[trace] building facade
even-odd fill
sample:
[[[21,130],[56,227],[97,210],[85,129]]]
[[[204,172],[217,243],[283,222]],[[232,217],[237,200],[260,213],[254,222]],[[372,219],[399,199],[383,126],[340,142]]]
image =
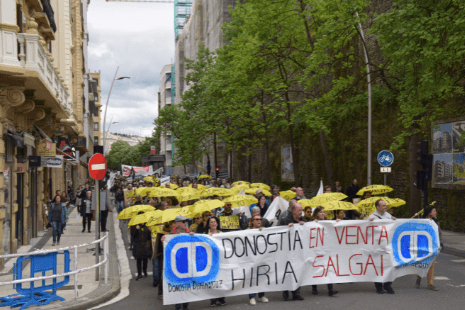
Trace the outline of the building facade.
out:
[[[107,132],[106,134],[105,151],[105,155],[106,157],[111,150],[111,145],[116,142],[119,141],[127,142],[130,146],[135,146],[141,142],[145,140],[145,137],[134,135]]]
[[[160,73],[160,84],[158,106],[158,111],[160,111],[167,106],[169,106],[172,104],[171,97],[172,99],[171,78],[171,69],[172,65],[170,63],[169,65],[165,65]],[[172,146],[171,135],[162,135],[160,138],[160,146],[159,155],[165,155],[165,159],[166,171],[171,170],[167,168],[172,166]]]
[[[85,23],[88,0],[72,0],[68,1],[56,0],[0,0],[0,187],[0,254],[15,253],[20,246],[29,244],[32,238],[37,237],[37,231],[45,229],[47,207],[57,190],[66,190],[67,181],[72,181],[75,190],[88,177],[87,160],[93,153],[85,132],[84,116],[90,112],[84,95],[87,82],[85,75],[86,62],[83,51],[85,37]],[[0,259],[0,271],[4,262]]]
[[[89,106],[94,109],[92,115],[93,113],[93,140],[94,146],[103,146],[103,141],[102,128],[103,124],[101,122],[101,106],[102,108],[101,99],[100,76],[100,71],[98,72],[90,73],[89,88]]]

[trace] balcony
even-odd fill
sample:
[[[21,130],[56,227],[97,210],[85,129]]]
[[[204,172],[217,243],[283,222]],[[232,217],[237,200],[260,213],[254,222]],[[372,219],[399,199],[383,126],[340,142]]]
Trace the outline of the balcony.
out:
[[[7,36],[0,38],[0,43],[10,47],[8,50],[8,57],[0,57],[0,65],[5,65],[4,69],[10,67],[12,72],[18,76],[22,74],[18,71],[18,67],[34,72],[23,71],[23,75],[39,78],[47,85],[50,92],[55,98],[64,110],[69,113],[73,113],[69,97],[69,95],[60,77],[48,56],[48,54],[45,50],[40,42],[40,36],[37,34],[32,34],[9,32]],[[19,45],[19,52],[16,47]]]

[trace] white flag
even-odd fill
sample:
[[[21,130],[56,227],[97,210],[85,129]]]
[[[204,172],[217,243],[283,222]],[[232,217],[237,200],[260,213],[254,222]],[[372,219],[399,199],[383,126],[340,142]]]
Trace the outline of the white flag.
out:
[[[316,195],[317,196],[318,196],[324,193],[324,189],[323,182],[324,181],[320,180],[320,187]]]
[[[271,226],[276,226],[281,215],[284,211],[288,210],[289,204],[290,203],[278,195],[273,201],[269,207],[266,213],[263,218],[269,219]]]

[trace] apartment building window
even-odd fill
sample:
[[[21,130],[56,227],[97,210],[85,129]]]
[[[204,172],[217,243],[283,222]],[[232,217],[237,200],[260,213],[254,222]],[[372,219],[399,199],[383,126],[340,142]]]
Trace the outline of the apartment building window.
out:
[[[94,122],[94,131],[98,131],[99,129],[99,123],[98,122]]]
[[[165,92],[165,100],[171,100],[171,89],[166,89]]]
[[[167,73],[166,75],[166,79],[165,82],[167,82],[171,80],[171,73]]]
[[[97,136],[94,136],[94,145],[98,145],[99,144],[99,140]]]

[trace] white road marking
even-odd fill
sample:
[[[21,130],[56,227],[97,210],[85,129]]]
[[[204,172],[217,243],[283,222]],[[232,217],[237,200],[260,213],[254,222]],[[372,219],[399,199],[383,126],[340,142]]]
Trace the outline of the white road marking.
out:
[[[126,250],[119,225],[119,220],[117,220],[117,212],[112,212],[113,216],[114,229],[116,237],[117,254],[119,263],[120,271],[120,280],[121,288],[120,292],[116,297],[105,303],[91,309],[97,309],[117,302],[129,296],[129,283],[132,278],[132,275],[130,270],[129,261],[127,257]]]
[[[453,262],[457,263],[461,263],[465,262],[465,259],[461,259],[459,260],[450,260]]]
[[[438,277],[434,277],[434,280],[451,280],[449,278],[441,276],[436,276]]]

